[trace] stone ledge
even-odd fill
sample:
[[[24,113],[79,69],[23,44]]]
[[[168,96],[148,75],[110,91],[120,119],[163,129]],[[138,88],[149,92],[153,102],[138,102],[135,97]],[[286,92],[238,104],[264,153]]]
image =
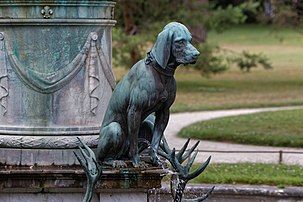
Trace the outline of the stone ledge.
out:
[[[59,193],[68,192],[84,192],[86,188],[86,177],[84,171],[78,166],[61,167],[59,166],[37,167],[26,167],[20,168],[9,166],[0,166],[0,192],[2,193],[6,192],[13,193],[19,192],[20,193],[40,193],[61,192]],[[103,174],[96,186],[96,192],[102,192],[118,190],[127,190],[128,192],[134,190],[140,190],[144,192],[149,189],[161,187],[161,180],[165,173],[160,167],[150,167],[145,169],[126,168],[120,169],[112,169],[104,168]]]
[[[298,201],[302,202],[303,194],[303,187],[298,187],[292,186],[286,187],[282,189],[274,186],[258,185],[239,185],[217,184],[188,184],[185,191],[185,198],[194,198],[202,195],[208,191],[212,186],[215,186],[213,193],[207,201],[222,201],[226,202],[239,201],[265,201],[275,201],[282,200],[286,202],[291,201],[291,202]],[[171,193],[169,184],[164,183],[161,189],[155,190],[150,190],[149,195],[152,202],[155,197],[161,198],[157,201],[164,201],[167,199],[171,198]]]

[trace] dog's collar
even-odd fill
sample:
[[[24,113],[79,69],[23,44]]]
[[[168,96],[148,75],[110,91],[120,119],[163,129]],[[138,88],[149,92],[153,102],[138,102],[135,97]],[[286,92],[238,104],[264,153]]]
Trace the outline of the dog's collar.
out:
[[[175,69],[168,67],[167,67],[164,69],[160,66],[152,56],[150,53],[147,53],[147,57],[145,59],[145,64],[148,65],[152,66],[156,71],[163,75],[171,77],[174,76],[175,70]]]

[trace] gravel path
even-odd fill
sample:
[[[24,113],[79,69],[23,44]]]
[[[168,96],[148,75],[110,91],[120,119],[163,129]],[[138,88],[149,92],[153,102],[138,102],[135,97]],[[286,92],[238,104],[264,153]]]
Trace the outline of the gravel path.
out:
[[[208,156],[212,156],[211,163],[220,163],[224,162],[228,163],[245,162],[279,163],[279,151],[283,151],[282,157],[283,161],[281,162],[288,164],[298,164],[303,165],[303,149],[299,149],[280,147],[273,147],[257,146],[236,144],[206,141],[201,141],[198,147],[199,150],[207,150],[207,152],[199,153],[195,162],[204,162]],[[171,148],[175,147],[176,149],[180,149],[187,139],[177,137],[178,132],[183,128],[193,123],[201,121],[224,117],[231,116],[256,113],[260,112],[275,111],[297,109],[303,109],[303,106],[295,106],[293,107],[283,107],[269,108],[249,109],[224,110],[216,111],[190,112],[183,113],[171,114],[169,123],[166,129],[165,134],[167,141]],[[302,154],[286,153],[288,152],[302,152]],[[192,140],[191,145],[196,142],[196,140]],[[241,153],[238,152],[234,153],[231,151],[241,151]],[[224,151],[222,152],[214,152],[212,151]],[[274,153],[265,153],[267,152],[276,152]],[[254,151],[253,153],[249,151]]]

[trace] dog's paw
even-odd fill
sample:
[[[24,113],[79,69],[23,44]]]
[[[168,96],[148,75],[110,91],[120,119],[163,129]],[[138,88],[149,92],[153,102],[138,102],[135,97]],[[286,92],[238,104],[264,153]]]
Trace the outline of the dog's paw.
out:
[[[166,166],[167,164],[162,160],[158,157],[151,157],[151,161],[153,165],[158,166]]]
[[[126,162],[125,162],[121,160],[105,160],[107,161],[103,161],[102,164],[105,165],[110,166],[114,168],[123,168],[127,167],[127,166]]]
[[[146,168],[149,166],[143,161],[133,161],[132,163],[135,168]]]
[[[123,168],[127,167],[127,165],[124,161],[120,160],[115,160],[112,162],[112,166],[115,168]]]
[[[152,150],[151,149],[150,154],[149,160],[152,165],[158,166],[162,166],[166,164],[163,160],[160,159],[160,158],[155,151],[156,150]]]

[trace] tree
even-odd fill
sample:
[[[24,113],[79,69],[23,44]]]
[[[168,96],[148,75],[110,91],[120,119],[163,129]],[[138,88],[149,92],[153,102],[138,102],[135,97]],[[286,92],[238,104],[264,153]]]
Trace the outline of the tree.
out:
[[[259,5],[257,2],[250,1],[237,5],[230,4],[223,7],[219,5],[214,1],[202,0],[155,0],[151,1],[135,0],[121,0],[117,2],[116,10],[117,26],[113,29],[114,41],[113,46],[114,66],[121,66],[130,67],[136,62],[142,58],[156,38],[157,32],[158,34],[166,23],[173,21],[177,21],[183,23],[190,29],[197,47],[203,53],[200,60],[193,67],[201,71],[203,75],[210,73],[216,73],[225,71],[233,60],[224,58],[215,53],[220,50],[218,46],[214,47],[207,43],[207,31],[214,30],[221,32],[229,28],[230,26],[240,24],[245,22],[246,18],[245,12],[248,11],[254,12]]]

